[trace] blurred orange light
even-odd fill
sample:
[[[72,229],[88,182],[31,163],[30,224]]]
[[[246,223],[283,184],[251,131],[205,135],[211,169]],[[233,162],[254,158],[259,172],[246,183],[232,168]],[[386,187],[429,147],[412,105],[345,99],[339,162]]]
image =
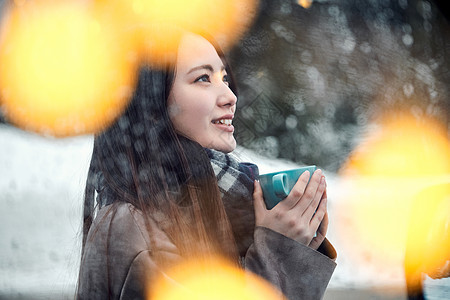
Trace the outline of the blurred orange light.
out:
[[[263,300],[284,299],[279,291],[274,288],[267,282],[253,274],[247,273],[228,262],[222,259],[214,259],[207,262],[203,260],[193,260],[178,265],[170,269],[153,284],[149,298],[157,300],[174,300],[178,299],[195,300],[201,299],[218,300],[227,300],[231,299],[242,300]]]
[[[395,265],[403,265],[408,232],[411,225],[411,211],[413,201],[420,203],[423,216],[414,218],[416,228],[429,227],[430,220],[427,216],[433,215],[435,208],[433,203],[435,197],[446,198],[440,194],[429,194],[428,197],[416,196],[423,190],[434,185],[450,182],[450,143],[445,127],[434,120],[425,118],[418,120],[406,113],[386,115],[378,122],[379,126],[369,134],[363,143],[359,145],[340,172],[342,180],[341,185],[343,197],[347,200],[336,207],[340,237],[348,247],[353,256],[380,265],[386,270]],[[409,248],[411,254],[418,250]]]
[[[433,277],[439,277],[440,270],[450,259],[450,182],[447,183],[434,185],[421,191],[413,200],[410,215],[406,248],[405,269],[408,276],[421,276],[421,273],[425,273]]]
[[[309,8],[312,4],[313,0],[298,0],[297,3],[304,8]]]
[[[20,127],[46,135],[61,136],[69,136],[96,132],[105,128],[121,113],[127,104],[134,86],[134,62],[116,40],[113,30],[100,22],[81,1],[28,1],[16,6],[12,5],[4,17],[0,39],[0,95],[1,107],[8,120]]]
[[[379,122],[380,127],[372,132],[367,138],[366,142],[358,147],[351,157],[348,163],[341,173],[345,175],[395,177],[401,178],[408,177],[418,177],[442,175],[450,173],[449,141],[446,134],[444,126],[430,119],[425,118],[418,120],[411,116],[406,114],[401,114],[394,116],[386,116]]]
[[[96,7],[101,14],[112,23],[118,24],[118,29],[122,41],[136,49],[138,54],[148,63],[158,65],[168,59],[174,59],[171,55],[177,51],[179,35],[186,31],[212,36],[225,51],[245,32],[250,25],[252,20],[256,13],[259,0],[167,0],[163,1],[157,0],[95,0]]]

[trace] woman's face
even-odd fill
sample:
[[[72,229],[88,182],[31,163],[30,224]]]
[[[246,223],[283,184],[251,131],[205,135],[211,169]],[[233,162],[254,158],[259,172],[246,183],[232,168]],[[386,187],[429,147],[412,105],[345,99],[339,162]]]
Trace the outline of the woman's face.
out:
[[[186,34],[181,41],[178,52],[175,79],[168,100],[168,106],[170,117],[176,131],[206,147],[225,152],[229,152],[235,149],[236,143],[233,135],[234,129],[232,122],[236,108],[237,98],[229,87],[226,70],[222,61],[212,44],[202,37],[194,34]]]

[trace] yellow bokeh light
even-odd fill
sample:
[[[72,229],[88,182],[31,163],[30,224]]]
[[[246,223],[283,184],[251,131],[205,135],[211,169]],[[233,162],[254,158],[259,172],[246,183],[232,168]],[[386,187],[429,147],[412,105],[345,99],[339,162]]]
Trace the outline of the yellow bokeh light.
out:
[[[107,127],[125,108],[133,90],[135,82],[136,67],[143,62],[157,66],[175,58],[179,39],[183,32],[189,31],[212,36],[225,49],[231,46],[249,26],[258,6],[258,0],[239,1],[235,0],[194,0],[190,1],[172,0],[163,1],[151,0],[119,0],[75,1],[37,0],[11,2],[2,22],[0,36],[0,93],[1,109],[10,122],[24,129],[59,137],[98,132]]]
[[[29,1],[20,5],[10,7],[5,16],[2,25],[0,45],[0,95],[1,107],[9,121],[22,128],[47,135],[60,136],[69,136],[96,132],[108,126],[125,108],[134,87],[135,63],[115,37],[113,28],[106,26],[80,1]]]
[[[450,182],[431,186],[418,193],[412,202],[408,230],[405,261],[405,270],[408,276],[420,275],[420,272],[425,273],[433,277],[439,276],[439,269],[445,265],[446,261],[450,261]]]
[[[378,125],[356,149],[340,172],[341,178],[340,186],[345,200],[336,207],[336,214],[340,237],[353,257],[368,261],[385,269],[403,264],[408,236],[412,224],[410,220],[414,203],[421,203],[422,218],[417,217],[413,220],[415,228],[428,228],[431,220],[425,216],[433,215],[435,210],[434,197],[446,198],[442,195],[417,196],[425,189],[444,183],[450,183],[450,143],[445,127],[434,120],[423,118],[419,120],[406,113],[392,113],[379,120]],[[409,251],[414,254],[416,250],[410,246]],[[442,259],[436,256],[436,260]]]
[[[140,57],[147,63],[158,65],[168,59],[173,59],[172,55],[177,49],[179,36],[184,31],[208,35],[214,38],[225,51],[247,30],[256,14],[258,6],[258,0],[167,0],[163,1],[155,0],[96,0],[95,5],[96,9],[102,14],[105,20],[118,24],[118,32],[121,36],[121,40],[135,49]]]
[[[409,115],[403,113],[399,113],[394,116],[386,116],[379,121],[380,127],[376,129],[367,137],[367,141],[356,149],[347,165],[341,172],[344,175],[374,176],[387,177],[423,177],[428,175],[432,176],[448,174],[450,170],[449,142],[445,131],[445,127],[432,120],[424,118],[419,120]]]
[[[177,299],[196,300],[202,299],[215,300],[227,300],[231,299],[242,300],[262,300],[285,299],[279,291],[274,288],[267,282],[253,274],[245,272],[223,259],[218,258],[207,260],[192,260],[182,263],[171,268],[167,271],[151,285],[152,289],[149,294],[149,299],[162,300],[173,300]]]
[[[309,8],[312,4],[313,0],[298,0],[297,3],[304,8]]]

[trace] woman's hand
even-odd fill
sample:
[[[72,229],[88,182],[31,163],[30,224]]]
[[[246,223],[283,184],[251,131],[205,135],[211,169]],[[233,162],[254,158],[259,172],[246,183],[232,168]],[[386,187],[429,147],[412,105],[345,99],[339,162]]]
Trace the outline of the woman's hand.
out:
[[[262,191],[260,184],[256,181],[253,195],[256,221],[256,226],[260,226],[268,228],[286,236],[312,248],[317,249],[324,240],[328,227],[327,203],[326,182],[321,170],[316,170],[308,183],[310,175],[308,170],[301,175],[288,196],[279,203],[271,210],[266,209]]]

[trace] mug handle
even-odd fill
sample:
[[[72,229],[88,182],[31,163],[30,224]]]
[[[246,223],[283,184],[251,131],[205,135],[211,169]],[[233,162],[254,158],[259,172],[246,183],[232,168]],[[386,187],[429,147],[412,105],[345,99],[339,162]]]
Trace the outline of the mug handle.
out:
[[[272,181],[274,192],[276,196],[282,199],[288,196],[289,192],[287,189],[285,182],[286,182],[287,176],[285,173],[281,173],[277,174],[272,177]]]

